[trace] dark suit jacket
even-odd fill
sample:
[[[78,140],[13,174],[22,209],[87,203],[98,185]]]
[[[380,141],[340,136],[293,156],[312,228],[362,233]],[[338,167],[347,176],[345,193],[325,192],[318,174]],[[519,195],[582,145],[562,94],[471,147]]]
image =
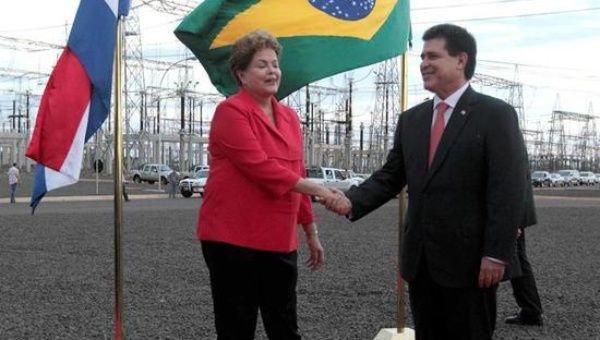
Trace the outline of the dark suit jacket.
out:
[[[528,170],[527,181],[525,208],[524,214],[521,223],[519,224],[519,228],[524,229],[530,226],[537,224],[537,217],[533,193],[531,182],[530,173]],[[519,255],[519,252],[525,252],[525,248],[519,245],[517,240],[515,240],[516,246],[515,251],[506,268],[503,280],[507,280],[519,277],[523,275],[522,264],[520,260],[524,256],[523,254]],[[523,233],[520,237],[524,237]]]
[[[437,283],[449,287],[471,287],[476,285],[482,256],[488,256],[508,262],[514,253],[516,231],[524,215],[526,166],[526,151],[514,109],[503,101],[476,92],[469,87],[459,100],[446,127],[431,167],[428,167],[428,150],[433,112],[433,101],[427,101],[401,114],[397,125],[393,147],[384,166],[362,184],[349,190],[347,194],[353,205],[352,220],[356,220],[369,213],[397,195],[404,186],[408,186],[409,202],[406,221],[401,269],[403,278],[409,282],[415,278],[421,261],[425,261],[432,277]]]
[[[521,228],[525,228],[537,224],[537,217],[534,199],[532,187],[531,182],[531,175],[528,169],[527,177],[526,200],[524,217],[520,225]]]
[[[527,170],[527,187],[525,195],[525,210],[519,228],[524,229],[538,223],[537,222],[537,215],[535,209],[535,202],[533,198],[533,190],[531,187],[531,173]],[[509,262],[504,274],[504,280],[508,280],[523,276],[523,265],[520,260],[522,258],[528,256],[525,254],[524,243],[519,244],[516,240],[516,248],[513,257]],[[520,237],[525,237],[524,232]]]

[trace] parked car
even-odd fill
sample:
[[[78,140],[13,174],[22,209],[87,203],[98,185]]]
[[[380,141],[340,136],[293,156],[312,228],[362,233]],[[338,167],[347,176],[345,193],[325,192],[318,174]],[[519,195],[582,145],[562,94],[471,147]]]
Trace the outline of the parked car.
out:
[[[210,166],[206,165],[195,165],[191,167],[189,172],[181,172],[180,175],[182,179],[186,179],[192,177],[194,177],[198,170],[208,170]]]
[[[162,185],[166,185],[168,182],[168,178],[169,174],[172,171],[170,167],[164,164],[144,164],[139,168],[131,171],[130,178],[136,183],[140,183],[145,181],[152,184],[160,179]]]
[[[558,171],[559,175],[561,175],[564,179],[566,185],[569,186],[578,186],[579,184],[579,171],[570,169],[568,170],[562,170]]]
[[[547,171],[534,171],[531,176],[531,183],[534,187],[538,187],[551,186],[552,181],[550,177],[551,177],[549,172]]]
[[[352,170],[345,170],[345,174],[347,179],[350,179],[356,182],[356,186],[357,185],[361,183],[365,180],[365,178],[356,173]]]
[[[600,173],[595,173],[595,180],[596,184],[599,184],[600,182]]]
[[[204,191],[204,187],[205,187],[209,172],[210,171],[206,169],[202,169],[204,170],[199,170],[191,177],[183,179],[179,182],[179,189],[183,197],[187,198],[191,197],[194,193],[198,193],[202,198]]]
[[[594,185],[595,183],[595,174],[589,171],[581,171],[579,174],[579,183],[582,185]]]
[[[551,173],[550,176],[550,182],[551,186],[556,187],[560,187],[565,186],[565,182],[563,177],[560,174],[556,173]]]
[[[355,185],[359,185],[363,180],[362,178],[349,178],[346,174],[346,170],[336,168],[320,167],[315,168],[307,168],[307,178],[313,181],[323,185],[327,187],[337,188],[343,191],[347,191],[351,186]]]

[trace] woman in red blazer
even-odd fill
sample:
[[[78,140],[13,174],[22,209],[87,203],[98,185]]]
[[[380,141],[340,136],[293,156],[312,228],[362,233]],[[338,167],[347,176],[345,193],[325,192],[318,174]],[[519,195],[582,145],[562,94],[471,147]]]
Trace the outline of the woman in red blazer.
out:
[[[278,90],[281,74],[278,64],[281,47],[273,36],[263,31],[255,31],[241,38],[233,45],[230,68],[240,87],[239,92],[219,104],[215,112],[209,136],[210,172],[206,185],[197,225],[197,233],[210,274],[218,340],[240,340],[253,339],[259,308],[268,338],[278,340],[299,339],[296,312],[296,300],[298,225],[303,227],[310,254],[307,264],[313,271],[323,265],[324,252],[319,240],[309,195],[332,197],[329,190],[303,178],[305,174],[302,135],[297,113],[277,101],[274,95]]]

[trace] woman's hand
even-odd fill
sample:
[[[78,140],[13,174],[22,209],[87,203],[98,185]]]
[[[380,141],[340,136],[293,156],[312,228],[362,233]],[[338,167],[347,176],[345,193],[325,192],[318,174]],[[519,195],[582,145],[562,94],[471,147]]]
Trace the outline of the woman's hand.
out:
[[[305,263],[312,271],[320,269],[323,266],[325,261],[324,256],[324,250],[320,242],[317,229],[316,224],[312,223],[311,224],[303,226],[305,232],[306,240],[309,250],[309,257]]]
[[[352,203],[345,195],[342,191],[336,188],[329,188],[330,194],[320,199],[319,202],[323,204],[327,209],[338,214],[342,216],[347,216],[351,213],[352,209]]]

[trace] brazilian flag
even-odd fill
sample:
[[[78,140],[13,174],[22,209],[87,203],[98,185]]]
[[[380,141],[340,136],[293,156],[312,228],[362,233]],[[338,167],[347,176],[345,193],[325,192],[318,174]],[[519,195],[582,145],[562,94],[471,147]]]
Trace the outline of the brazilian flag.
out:
[[[232,44],[242,36],[256,29],[264,29],[274,35],[283,47],[283,53],[280,59],[282,78],[277,98],[283,98],[307,84],[338,73],[381,61],[404,53],[407,47],[410,31],[409,0],[205,0],[182,21],[175,31],[175,35],[192,51],[202,64],[218,91],[227,96],[237,92],[237,84],[227,68]]]

